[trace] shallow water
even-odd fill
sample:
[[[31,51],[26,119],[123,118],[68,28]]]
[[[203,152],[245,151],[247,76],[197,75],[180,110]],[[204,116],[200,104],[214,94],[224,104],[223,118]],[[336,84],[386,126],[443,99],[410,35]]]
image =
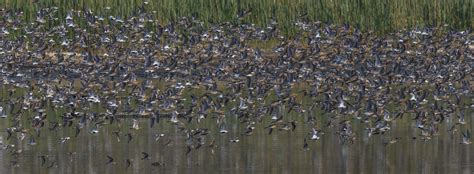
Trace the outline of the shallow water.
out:
[[[207,119],[190,127],[208,128],[212,131],[205,137],[203,146],[186,154],[185,134],[179,132],[177,126],[164,120],[150,129],[147,119],[140,119],[140,130],[130,130],[131,119],[123,119],[120,129],[116,124],[103,126],[96,135],[84,131],[93,129],[90,124],[75,138],[74,126],[52,131],[45,129],[37,140],[37,145],[28,145],[29,134],[21,143],[16,136],[6,141],[7,135],[4,131],[0,133],[0,139],[5,143],[15,144],[22,151],[18,156],[18,166],[13,166],[10,161],[14,160],[12,155],[5,150],[0,150],[0,173],[155,173],[470,173],[474,172],[474,146],[460,144],[461,138],[459,132],[451,137],[447,128],[455,121],[449,118],[439,127],[439,135],[427,141],[419,139],[420,131],[415,129],[414,122],[408,117],[392,122],[392,131],[383,135],[375,135],[369,138],[364,125],[357,120],[352,120],[357,139],[352,143],[342,144],[335,132],[337,128],[324,128],[325,134],[317,141],[309,140],[309,150],[303,150],[303,138],[307,137],[310,129],[298,115],[291,114],[298,122],[296,131],[274,131],[270,136],[264,126],[270,123],[270,118],[263,119],[264,124],[257,124],[253,134],[249,136],[241,135],[245,127],[234,118],[228,120],[228,134],[219,134],[214,119]],[[383,145],[392,137],[401,137],[399,141],[393,144]],[[8,122],[4,118],[0,123],[0,130],[6,130]],[[111,132],[121,129],[120,143]],[[212,148],[208,147],[211,138],[215,138],[216,147]],[[133,139],[127,144],[127,132],[132,132]],[[143,151],[150,155],[150,159],[141,160]],[[166,135],[155,141],[154,136],[157,132]],[[46,163],[42,166],[41,155],[48,155]],[[114,157],[114,162],[107,165],[107,156]],[[71,137],[69,141],[62,144],[60,138]],[[465,127],[472,130],[473,126],[472,122],[468,122]],[[233,143],[229,140],[239,137],[239,143]],[[127,168],[125,159],[131,159],[131,165]],[[162,165],[151,165],[157,161]],[[319,119],[318,125],[325,121]]]

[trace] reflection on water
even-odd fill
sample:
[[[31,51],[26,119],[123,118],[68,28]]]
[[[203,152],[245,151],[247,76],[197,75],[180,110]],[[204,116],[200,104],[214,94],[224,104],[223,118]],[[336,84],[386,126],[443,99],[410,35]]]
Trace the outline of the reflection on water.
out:
[[[6,149],[0,151],[0,173],[163,173],[470,173],[474,172],[474,162],[470,159],[474,157],[473,146],[460,144],[461,137],[457,134],[453,136],[449,134],[448,128],[453,121],[448,119],[446,124],[439,127],[439,135],[427,141],[419,139],[420,130],[415,129],[414,122],[407,117],[392,124],[392,129],[389,133],[368,137],[364,124],[354,119],[354,129],[357,139],[352,143],[341,144],[335,128],[326,128],[320,140],[309,140],[309,150],[303,150],[303,138],[307,137],[310,129],[308,125],[304,125],[302,120],[298,120],[297,128],[293,131],[275,131],[270,135],[259,123],[252,135],[248,136],[240,134],[245,127],[236,120],[229,120],[228,134],[219,134],[213,120],[202,121],[195,127],[210,129],[209,135],[203,137],[203,146],[186,154],[187,150],[185,143],[186,135],[179,132],[178,126],[164,121],[152,128],[148,127],[148,119],[139,119],[140,130],[130,130],[131,119],[123,119],[120,127],[113,125],[106,125],[99,129],[99,133],[93,134],[83,131],[75,138],[75,129],[67,127],[56,131],[44,130],[40,138],[36,138],[37,145],[28,145],[28,140],[31,135],[27,135],[24,141],[19,142],[18,137],[13,137],[7,141],[7,134],[2,131],[0,138],[4,144],[8,143],[13,144],[23,151],[16,155]],[[5,130],[7,126],[7,121],[1,120],[0,129]],[[388,142],[395,137],[400,137],[398,141],[392,144]],[[112,133],[118,129],[121,133],[118,138]],[[132,133],[132,140],[128,143],[128,133]],[[155,141],[156,136],[163,133],[164,136]],[[106,164],[109,160],[107,156],[113,157],[113,162]],[[209,146],[214,138],[215,142],[214,148]],[[93,126],[87,125],[86,130],[91,130]],[[150,156],[145,160],[143,152]],[[465,126],[472,128],[472,122]],[[237,143],[229,141],[239,139]],[[262,121],[270,123],[270,119]],[[72,137],[66,141],[64,137]],[[130,165],[126,165],[129,159]]]

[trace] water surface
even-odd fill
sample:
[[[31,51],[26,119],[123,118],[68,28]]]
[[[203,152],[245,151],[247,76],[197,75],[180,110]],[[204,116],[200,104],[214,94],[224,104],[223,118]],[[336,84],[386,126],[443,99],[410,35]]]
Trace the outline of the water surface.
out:
[[[470,173],[474,172],[473,152],[473,146],[460,144],[461,138],[458,134],[450,135],[448,128],[454,120],[450,119],[440,126],[438,135],[429,140],[423,140],[419,138],[420,131],[414,128],[413,121],[407,117],[392,123],[392,129],[389,133],[368,137],[364,124],[357,120],[353,120],[356,138],[352,144],[348,143],[342,144],[336,132],[336,128],[328,128],[324,129],[325,134],[317,141],[309,140],[309,150],[303,150],[303,138],[307,137],[310,129],[298,114],[291,114],[298,122],[296,131],[274,131],[270,136],[263,125],[270,123],[271,119],[264,119],[262,124],[257,124],[254,132],[251,136],[242,135],[245,126],[233,117],[228,119],[228,134],[220,134],[214,120],[206,119],[192,126],[211,129],[210,135],[205,136],[203,146],[186,154],[185,135],[179,131],[177,126],[167,121],[162,121],[150,129],[147,119],[140,119],[140,130],[130,130],[131,119],[123,119],[120,128],[115,124],[103,126],[96,135],[84,131],[91,130],[92,126],[88,125],[75,139],[75,129],[67,127],[54,131],[45,129],[37,140],[37,145],[28,145],[29,134],[22,142],[16,136],[7,141],[5,132],[0,133],[0,139],[4,143],[8,142],[22,149],[17,159],[17,167],[10,162],[15,160],[12,154],[6,150],[0,150],[0,173],[111,173],[115,174],[124,173]],[[9,122],[4,119],[0,121],[0,129],[5,130]],[[385,145],[392,137],[401,137],[399,141],[393,144]],[[120,143],[111,132],[121,130]],[[42,166],[41,155],[47,155],[47,162]],[[154,138],[154,134],[165,134],[157,142]],[[114,162],[107,165],[107,156],[114,157]],[[209,147],[210,140],[215,138],[215,148]],[[63,137],[72,137],[68,142],[60,143]],[[143,159],[142,152],[149,153],[150,159]],[[133,139],[128,143],[127,132],[132,133]],[[229,141],[237,137],[240,141],[235,143]],[[126,159],[130,159],[131,165],[127,168]],[[472,123],[468,122],[466,126],[472,128]],[[324,122],[322,118],[318,123]]]

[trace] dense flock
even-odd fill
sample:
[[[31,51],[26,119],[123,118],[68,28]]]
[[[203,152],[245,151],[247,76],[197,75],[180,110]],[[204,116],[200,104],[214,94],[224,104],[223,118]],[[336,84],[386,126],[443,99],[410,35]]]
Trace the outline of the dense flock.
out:
[[[176,22],[162,23],[153,19],[150,12],[139,11],[136,15],[126,18],[98,15],[88,10],[71,10],[62,18],[55,18],[58,8],[46,8],[37,12],[35,22],[24,22],[21,13],[14,13],[6,10],[0,11],[0,69],[2,94],[0,112],[1,122],[8,122],[9,128],[0,132],[5,138],[1,143],[2,149],[11,152],[12,157],[21,155],[21,147],[13,144],[18,143],[36,144],[44,132],[72,129],[75,133],[62,138],[57,143],[64,143],[82,134],[96,134],[104,127],[114,125],[130,127],[130,132],[117,131],[110,135],[129,139],[125,143],[144,137],[133,137],[133,131],[145,126],[156,127],[156,123],[164,122],[177,126],[186,140],[175,144],[185,144],[187,155],[192,155],[192,151],[218,146],[214,140],[220,137],[207,138],[211,129],[200,124],[204,120],[212,120],[220,135],[230,133],[229,124],[246,125],[231,142],[236,143],[257,131],[266,131],[269,137],[278,132],[305,128],[302,149],[307,150],[323,136],[333,134],[339,137],[341,143],[348,146],[361,137],[355,136],[355,131],[363,131],[366,137],[381,136],[391,131],[391,124],[403,119],[408,119],[418,134],[412,138],[417,141],[428,141],[439,134],[440,125],[450,125],[448,130],[455,141],[466,145],[471,143],[469,122],[473,115],[473,98],[474,37],[471,31],[450,30],[449,26],[409,29],[387,34],[381,34],[359,30],[356,26],[338,25],[321,22],[294,21],[299,33],[293,36],[286,36],[278,26],[278,21],[273,20],[263,27],[238,21],[233,23],[205,24],[195,17],[182,18]],[[357,122],[365,125],[365,130],[355,130],[352,125]],[[115,158],[110,154],[104,164],[112,164]],[[385,144],[395,144],[400,138],[394,137]],[[238,123],[228,122],[230,118],[239,119]],[[12,165],[21,165],[16,161],[12,161]],[[236,18],[243,17],[246,13],[241,13]],[[147,119],[147,124],[137,121]],[[148,158],[148,153],[144,152],[144,158]],[[156,138],[167,135],[158,134]]]

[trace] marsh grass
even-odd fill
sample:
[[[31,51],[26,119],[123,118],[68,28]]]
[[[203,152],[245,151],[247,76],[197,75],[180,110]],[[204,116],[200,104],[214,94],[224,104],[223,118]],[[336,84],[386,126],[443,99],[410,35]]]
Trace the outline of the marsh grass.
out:
[[[45,7],[59,7],[58,18],[64,18],[68,10],[74,9],[79,10],[90,9],[99,15],[107,16],[111,15],[125,17],[135,15],[140,8],[150,12],[155,11],[154,17],[163,23],[175,21],[181,17],[188,17],[193,16],[207,24],[223,22],[240,23],[246,22],[264,26],[274,17],[279,24],[281,31],[290,34],[295,32],[294,22],[301,20],[329,22],[339,24],[348,24],[380,33],[415,27],[427,27],[447,24],[454,29],[471,29],[474,25],[474,0],[468,0],[350,0],[232,0],[149,0],[148,5],[142,7],[144,0],[67,0],[1,0],[0,8],[10,9],[24,12],[24,18],[28,20],[35,19],[35,12],[39,9]],[[252,11],[249,15],[240,20],[235,16],[243,11]],[[105,9],[110,6],[110,10]]]

